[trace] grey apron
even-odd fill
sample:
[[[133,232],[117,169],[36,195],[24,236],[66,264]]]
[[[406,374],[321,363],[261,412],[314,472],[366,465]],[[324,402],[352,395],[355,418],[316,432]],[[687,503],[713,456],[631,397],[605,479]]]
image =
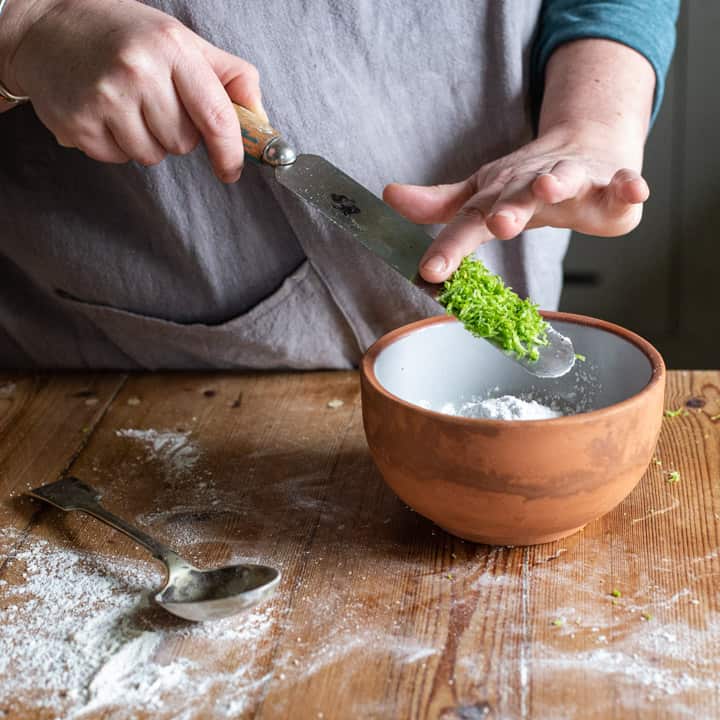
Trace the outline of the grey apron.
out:
[[[99,164],[76,151],[60,148],[35,116],[30,105],[0,115],[0,367],[190,368],[344,368],[356,365],[364,350],[381,334],[408,321],[438,313],[439,307],[277,185],[263,169],[248,166],[239,184],[226,187],[214,179],[204,149],[150,168]],[[459,0],[401,3],[384,0],[278,0],[251,4],[213,0],[158,0],[152,4],[173,15],[213,43],[254,63],[260,69],[265,105],[272,120],[299,151],[322,154],[379,195],[387,182],[439,183],[463,179],[485,162],[515,149],[532,138],[528,98],[529,52],[542,0]],[[508,242],[491,242],[478,255],[517,290],[547,308],[557,307],[561,283],[561,264],[568,242],[568,232],[541,228]]]

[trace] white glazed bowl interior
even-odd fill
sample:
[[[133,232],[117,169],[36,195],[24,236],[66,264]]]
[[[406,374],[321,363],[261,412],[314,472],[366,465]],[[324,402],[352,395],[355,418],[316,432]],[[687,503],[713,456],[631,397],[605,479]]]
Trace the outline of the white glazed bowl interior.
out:
[[[648,384],[652,376],[651,361],[640,348],[620,335],[591,325],[553,320],[552,325],[559,332],[571,338],[576,352],[586,356],[586,362],[578,361],[568,374],[558,379],[541,379],[533,376],[488,343],[473,336],[457,322],[443,322],[426,325],[401,337],[382,350],[376,360],[374,368],[378,382],[390,393],[407,402],[438,412],[447,403],[457,403],[509,394],[553,406],[566,414],[586,412],[610,406],[636,395]]]

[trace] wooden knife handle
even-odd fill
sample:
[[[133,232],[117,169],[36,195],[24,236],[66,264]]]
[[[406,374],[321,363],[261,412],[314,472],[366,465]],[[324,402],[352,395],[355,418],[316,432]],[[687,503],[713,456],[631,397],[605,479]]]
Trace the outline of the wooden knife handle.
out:
[[[248,109],[238,105],[233,104],[241,125],[244,149],[247,156],[258,162],[276,166],[292,164],[295,160],[296,154],[283,138],[280,133],[269,124]]]

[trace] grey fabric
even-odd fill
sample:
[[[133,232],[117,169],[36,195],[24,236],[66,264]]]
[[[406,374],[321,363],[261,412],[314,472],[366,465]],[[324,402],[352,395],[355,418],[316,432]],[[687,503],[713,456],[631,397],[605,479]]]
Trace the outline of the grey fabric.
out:
[[[166,368],[336,368],[353,366],[377,336],[403,323],[440,312],[439,307],[277,185],[265,170],[249,166],[237,186],[223,186],[213,178],[204,148],[185,158],[171,158],[155,168],[102,165],[57,145],[27,106],[0,115],[0,211],[4,220],[0,236],[0,364],[66,367]],[[437,183],[461,179],[489,160],[513,150],[532,137],[528,98],[529,54],[541,0],[450,0],[446,3],[373,1],[289,0],[247,4],[217,0],[159,0],[152,4],[174,15],[215,44],[250,60],[260,69],[266,106],[272,119],[299,151],[320,153],[378,194],[387,182]],[[528,294],[545,309],[557,307],[568,232],[542,228],[509,242],[487,244],[478,254],[523,295]]]

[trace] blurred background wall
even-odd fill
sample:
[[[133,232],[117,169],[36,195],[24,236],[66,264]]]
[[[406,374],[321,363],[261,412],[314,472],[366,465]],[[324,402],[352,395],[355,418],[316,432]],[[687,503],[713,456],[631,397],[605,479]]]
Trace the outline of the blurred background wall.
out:
[[[678,27],[678,41],[667,84],[665,100],[646,147],[644,172],[652,190],[642,223],[633,233],[621,238],[598,238],[575,234],[565,264],[565,286],[560,309],[612,320],[642,335],[655,344],[671,368],[715,368],[720,366],[720,45],[720,2],[716,0],[684,0]]]

